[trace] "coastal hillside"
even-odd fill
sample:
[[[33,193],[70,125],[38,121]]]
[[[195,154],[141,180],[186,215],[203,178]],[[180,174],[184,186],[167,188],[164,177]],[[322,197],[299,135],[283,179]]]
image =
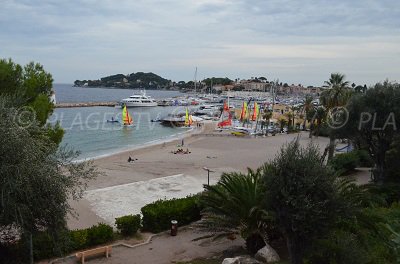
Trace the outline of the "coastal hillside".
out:
[[[170,87],[171,81],[151,72],[147,73],[141,72],[137,72],[126,75],[122,74],[117,74],[105,77],[98,80],[77,80],[74,82],[74,86],[83,87],[97,87],[134,88],[159,89],[164,89]]]

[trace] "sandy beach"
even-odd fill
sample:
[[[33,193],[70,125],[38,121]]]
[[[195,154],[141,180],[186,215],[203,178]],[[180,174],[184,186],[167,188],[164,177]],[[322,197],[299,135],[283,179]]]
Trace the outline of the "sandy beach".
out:
[[[203,184],[207,184],[207,172],[204,167],[211,169],[210,178],[210,183],[216,183],[223,172],[236,171],[245,172],[248,167],[255,169],[274,157],[282,145],[293,140],[299,136],[302,145],[307,145],[310,141],[307,133],[287,134],[257,138],[225,136],[220,132],[209,133],[214,130],[214,124],[209,123],[202,133],[192,133],[185,136],[183,150],[189,149],[190,154],[174,154],[170,152],[177,150],[177,145],[181,143],[182,139],[117,154],[95,160],[96,165],[105,175],[91,181],[83,199],[71,204],[78,214],[78,218],[69,217],[68,226],[72,229],[89,227],[99,222],[104,222],[113,225],[115,218],[123,215],[139,213],[142,206],[155,200],[163,198],[183,197],[199,192],[203,189]],[[320,137],[312,141],[320,146],[322,152],[328,143],[328,139]],[[126,162],[129,156],[136,160],[131,163]]]

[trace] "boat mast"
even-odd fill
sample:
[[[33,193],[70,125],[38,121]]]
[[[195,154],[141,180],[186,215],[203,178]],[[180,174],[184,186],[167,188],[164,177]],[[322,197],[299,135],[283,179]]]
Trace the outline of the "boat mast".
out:
[[[197,92],[197,79],[196,81],[197,77],[197,65],[195,69],[194,81],[194,85],[195,95]]]

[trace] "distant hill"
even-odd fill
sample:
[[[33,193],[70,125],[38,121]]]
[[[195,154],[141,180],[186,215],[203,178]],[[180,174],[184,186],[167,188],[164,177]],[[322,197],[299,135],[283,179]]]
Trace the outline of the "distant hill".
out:
[[[104,77],[99,80],[77,80],[74,82],[74,86],[83,87],[99,87],[132,88],[160,89],[168,89],[171,85],[171,81],[163,78],[158,75],[151,72],[147,73],[141,72],[137,72],[126,75],[122,74],[118,74]]]

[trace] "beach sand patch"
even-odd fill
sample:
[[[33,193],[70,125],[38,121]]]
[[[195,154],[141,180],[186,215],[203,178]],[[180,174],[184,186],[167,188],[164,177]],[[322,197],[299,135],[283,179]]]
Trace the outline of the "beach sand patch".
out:
[[[205,178],[200,179],[195,177],[181,174],[176,175],[131,183],[114,186],[93,190],[86,191],[84,197],[89,203],[95,213],[102,218],[106,220],[108,224],[114,225],[115,218],[131,214],[139,214],[142,207],[157,200],[162,199],[182,198],[192,194],[195,194],[203,190],[203,184],[207,184],[207,179]],[[211,179],[211,184],[216,183],[217,179]]]

